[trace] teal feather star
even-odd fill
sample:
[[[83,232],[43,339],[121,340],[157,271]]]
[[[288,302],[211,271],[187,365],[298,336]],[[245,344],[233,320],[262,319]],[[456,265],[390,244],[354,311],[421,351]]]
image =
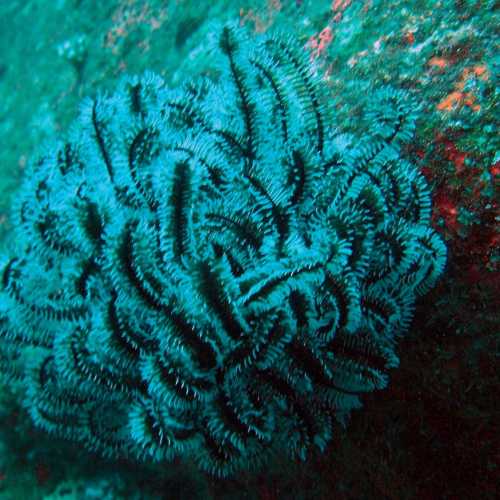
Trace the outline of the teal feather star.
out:
[[[370,135],[356,139],[334,129],[335,114],[321,80],[311,72],[306,56],[290,42],[271,35],[252,42],[230,25],[219,33],[218,81],[201,80],[171,91],[154,75],[126,79],[113,96],[84,101],[79,118],[65,140],[51,145],[32,166],[14,208],[18,251],[3,259],[0,299],[1,368],[12,372],[26,388],[26,404],[35,423],[48,431],[110,456],[160,462],[180,458],[195,460],[201,469],[218,476],[229,476],[242,469],[261,466],[275,452],[303,459],[312,448],[324,450],[331,438],[334,418],[343,423],[351,410],[359,407],[361,394],[386,387],[389,369],[397,366],[396,341],[410,326],[415,299],[433,286],[445,266],[446,248],[430,226],[430,194],[423,177],[400,153],[401,145],[411,139],[415,125],[413,104],[402,91],[379,90],[368,113],[372,125]]]

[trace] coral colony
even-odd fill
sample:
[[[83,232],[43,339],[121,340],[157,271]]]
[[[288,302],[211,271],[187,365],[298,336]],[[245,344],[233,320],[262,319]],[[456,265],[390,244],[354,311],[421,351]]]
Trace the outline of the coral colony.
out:
[[[249,41],[239,30],[227,25],[218,37],[218,75],[171,90],[154,74],[124,80],[114,95],[85,101],[79,118],[64,141],[52,144],[33,164],[15,206],[17,248],[1,261],[0,324],[2,368],[21,381],[26,390],[26,405],[35,423],[49,432],[110,456],[145,461],[194,460],[201,469],[220,477],[261,465],[276,452],[303,459],[312,448],[324,450],[331,438],[334,419],[343,423],[363,393],[386,387],[389,369],[397,366],[396,340],[410,325],[415,298],[431,288],[445,266],[446,248],[430,226],[430,195],[423,177],[400,153],[400,147],[412,137],[414,123],[413,104],[403,92],[384,88],[373,96],[370,136],[352,137],[335,129],[335,114],[320,78],[312,75],[306,53],[284,38],[268,36]]]

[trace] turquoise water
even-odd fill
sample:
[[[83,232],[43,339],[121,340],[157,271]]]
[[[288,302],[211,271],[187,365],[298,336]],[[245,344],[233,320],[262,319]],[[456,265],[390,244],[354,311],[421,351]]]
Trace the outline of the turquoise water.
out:
[[[494,179],[498,169],[496,132],[498,91],[494,77],[499,65],[495,56],[493,2],[401,2],[357,1],[233,0],[198,3],[187,0],[98,0],[0,1],[0,237],[9,254],[17,256],[10,205],[30,163],[53,146],[46,146],[70,129],[85,99],[112,94],[125,76],[154,71],[172,88],[201,75],[216,81],[222,77],[212,48],[223,23],[242,24],[254,35],[280,33],[302,50],[327,90],[336,125],[344,134],[335,143],[342,152],[352,135],[369,133],[371,121],[364,113],[384,83],[403,90],[419,103],[415,136],[403,153],[423,172],[434,194],[432,223],[449,248],[448,266],[437,292],[430,292],[417,306],[416,320],[409,339],[397,354],[402,358],[400,371],[390,372],[395,385],[367,397],[367,407],[355,413],[347,430],[336,427],[331,445],[324,454],[312,453],[305,464],[279,456],[265,470],[221,480],[202,474],[194,464],[175,461],[166,468],[91,454],[67,440],[48,435],[32,424],[20,385],[6,377],[0,391],[0,499],[105,498],[199,499],[212,498],[468,498],[464,492],[480,490],[489,498],[489,476],[495,472],[492,458],[472,452],[477,438],[488,451],[491,414],[485,394],[492,385],[489,364],[495,351],[493,326],[499,315],[488,309],[498,267],[494,222]],[[34,294],[39,286],[57,295],[57,279],[48,285],[42,281],[30,285]],[[445,466],[454,456],[458,474],[452,475]],[[28,348],[21,361],[30,364],[35,357]],[[464,448],[470,454],[470,464],[460,462]],[[484,276],[484,285],[475,289],[471,281]],[[442,424],[440,414],[446,410],[449,424]],[[230,101],[230,95],[217,96],[223,104]],[[4,287],[12,279],[2,270]]]

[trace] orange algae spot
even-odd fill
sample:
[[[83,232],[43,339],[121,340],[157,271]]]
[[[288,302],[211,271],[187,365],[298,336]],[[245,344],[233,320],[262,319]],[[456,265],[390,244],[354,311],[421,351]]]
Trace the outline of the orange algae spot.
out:
[[[454,91],[451,93],[437,105],[437,109],[441,111],[450,111],[456,107],[462,101],[464,93],[458,91]]]
[[[428,62],[428,65],[434,67],[438,67],[436,68],[442,69],[448,66],[449,65],[449,61],[443,57],[439,57],[435,56],[436,57],[432,57]]]
[[[413,45],[415,41],[414,31],[408,31],[404,33],[403,38],[406,43],[410,45]]]
[[[480,105],[476,103],[476,96],[470,92],[464,95],[464,105],[470,107],[473,111],[477,112],[481,109]]]
[[[471,92],[464,93],[458,90],[452,92],[446,96],[437,106],[438,111],[452,111],[452,110],[465,105],[469,107],[476,112],[480,110],[481,106],[476,103],[476,96]]]
[[[338,11],[342,11],[344,10],[351,4],[352,0],[333,0],[331,5],[331,9],[336,12]]]
[[[352,2],[352,0],[333,0],[331,4],[331,9],[334,13],[335,11],[335,16],[333,17],[333,21],[338,22],[342,19],[343,12],[347,9]]]
[[[318,35],[314,35],[310,37],[306,45],[307,48],[311,49],[311,60],[318,58],[326,49],[333,39],[333,33],[331,28],[327,25]]]
[[[490,74],[486,65],[482,63],[481,65],[477,65],[470,68],[465,68],[463,71],[461,80],[464,81],[473,76],[485,81],[489,80]]]
[[[464,68],[459,80],[454,84],[455,90],[449,94],[437,105],[437,109],[441,111],[451,111],[459,107],[468,106],[472,111],[476,112],[480,111],[481,107],[476,101],[476,96],[471,92],[463,92],[464,89],[468,80],[472,78],[477,78],[483,81],[488,81],[490,77],[490,74],[486,65],[484,64],[479,64],[474,66]],[[443,67],[438,65],[442,63],[435,63],[434,65],[442,68]]]

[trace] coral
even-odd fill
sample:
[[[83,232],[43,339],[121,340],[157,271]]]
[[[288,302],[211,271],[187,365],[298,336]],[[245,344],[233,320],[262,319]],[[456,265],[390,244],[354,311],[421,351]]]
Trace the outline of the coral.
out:
[[[25,386],[27,407],[37,426],[109,456],[161,462],[179,457],[194,460],[202,469],[220,477],[263,464],[272,453],[284,452],[303,460],[312,448],[324,450],[331,438],[334,419],[344,423],[351,410],[359,407],[361,394],[386,387],[389,369],[397,366],[396,341],[409,327],[416,297],[430,289],[444,268],[447,249],[430,226],[430,195],[423,176],[400,153],[414,130],[414,103],[402,92],[385,88],[377,92],[367,113],[372,133],[359,139],[335,129],[335,110],[319,77],[311,73],[307,53],[282,37],[267,36],[252,41],[232,26],[225,26],[217,40],[218,75],[171,91],[154,74],[124,80],[114,95],[85,101],[79,118],[64,141],[53,143],[31,166],[14,208],[17,246],[1,263],[0,326],[2,365]]]

